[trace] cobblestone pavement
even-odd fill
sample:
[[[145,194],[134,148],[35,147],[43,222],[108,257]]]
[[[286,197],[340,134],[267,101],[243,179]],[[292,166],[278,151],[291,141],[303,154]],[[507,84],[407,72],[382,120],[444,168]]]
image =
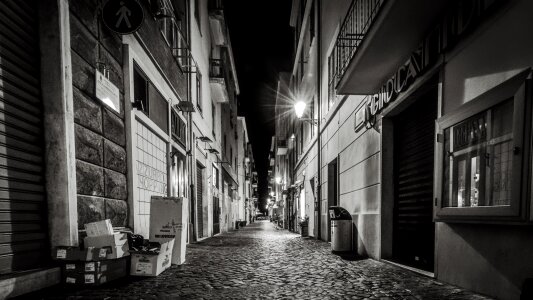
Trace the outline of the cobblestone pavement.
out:
[[[331,254],[329,243],[301,237],[285,230],[276,230],[273,224],[265,221],[252,224],[238,230],[207,239],[196,244],[188,245],[187,262],[181,266],[175,266],[154,278],[129,278],[90,290],[65,291],[56,287],[28,296],[34,299],[115,299],[119,298],[134,299],[488,299],[479,295],[431,279],[391,265],[370,259],[352,260],[344,260],[338,256]]]

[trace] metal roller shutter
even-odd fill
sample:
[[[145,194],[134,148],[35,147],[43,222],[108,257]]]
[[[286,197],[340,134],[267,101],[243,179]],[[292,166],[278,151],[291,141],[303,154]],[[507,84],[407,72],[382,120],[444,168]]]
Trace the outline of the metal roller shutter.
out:
[[[197,165],[197,211],[198,237],[201,238],[203,237],[203,193],[202,195],[203,187],[203,180],[202,167],[199,165]]]
[[[395,121],[394,127],[395,135],[395,191],[394,224],[394,257],[402,263],[429,271],[433,271],[434,251],[434,225],[432,220],[433,190],[434,132],[434,123],[437,116],[436,93],[431,91],[405,110]]]
[[[40,266],[48,257],[46,205],[43,172],[43,156],[42,105],[40,91],[40,70],[37,5],[37,1],[9,1],[0,1],[0,274],[29,269]]]

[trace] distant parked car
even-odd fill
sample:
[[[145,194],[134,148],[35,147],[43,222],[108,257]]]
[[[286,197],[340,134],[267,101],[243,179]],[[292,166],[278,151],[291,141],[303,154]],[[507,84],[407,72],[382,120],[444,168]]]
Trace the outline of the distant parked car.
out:
[[[267,220],[267,216],[262,215],[258,215],[257,217],[256,215],[256,220]]]

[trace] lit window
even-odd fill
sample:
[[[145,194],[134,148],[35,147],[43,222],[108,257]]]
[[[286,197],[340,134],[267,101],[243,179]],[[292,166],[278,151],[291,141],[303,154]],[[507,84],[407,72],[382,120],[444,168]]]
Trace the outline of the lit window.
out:
[[[530,137],[523,132],[529,132],[528,120],[530,113],[526,108],[527,93],[525,81],[529,72],[523,72],[464,105],[453,113],[442,117],[437,122],[437,132],[440,138],[437,150],[438,156],[435,167],[438,171],[436,175],[436,220],[455,219],[465,219],[493,221],[522,218],[526,218],[525,200],[527,195],[523,192],[529,169],[524,165],[524,147],[530,143]]]
[[[511,197],[513,154],[513,123],[508,121],[513,119],[513,100],[508,100],[501,104],[444,130],[445,150],[447,157],[444,167],[444,186],[443,205],[447,207],[466,207],[510,205]]]

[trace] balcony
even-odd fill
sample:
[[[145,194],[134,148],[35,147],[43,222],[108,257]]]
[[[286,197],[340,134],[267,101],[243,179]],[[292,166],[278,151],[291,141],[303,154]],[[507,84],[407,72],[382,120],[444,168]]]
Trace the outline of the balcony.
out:
[[[210,83],[211,95],[213,99],[219,103],[229,103],[229,96],[225,76],[226,72],[225,71],[225,64],[224,60],[220,59],[210,59],[210,73],[209,71],[210,78]]]
[[[335,86],[338,94],[353,94],[366,95],[376,93],[381,85],[391,78],[400,66],[406,62],[445,9],[446,5],[446,0],[414,0],[410,1],[392,0],[353,0],[341,27],[330,61],[334,67],[330,71],[330,87]]]
[[[286,139],[278,139],[277,142],[277,146],[276,155],[286,155],[288,150],[287,141]]]

